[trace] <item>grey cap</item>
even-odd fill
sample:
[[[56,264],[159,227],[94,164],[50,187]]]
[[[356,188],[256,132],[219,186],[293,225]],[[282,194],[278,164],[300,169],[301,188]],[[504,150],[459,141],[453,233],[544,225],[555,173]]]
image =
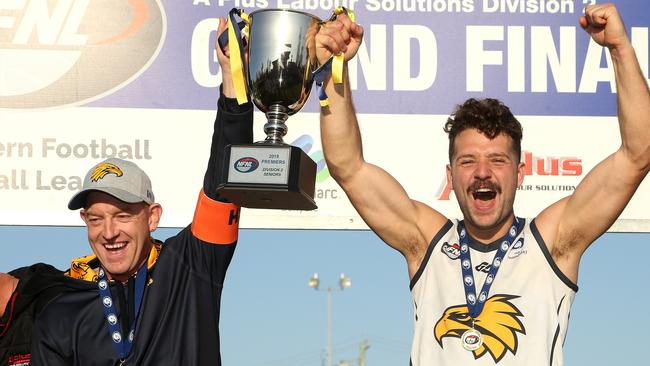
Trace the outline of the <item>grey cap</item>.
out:
[[[154,196],[151,185],[151,182],[147,174],[134,163],[118,158],[109,158],[99,163],[89,170],[84,179],[82,190],[73,196],[68,205],[68,209],[75,210],[85,207],[87,194],[93,191],[98,191],[106,193],[122,201],[129,203],[145,202],[150,204],[154,202]]]

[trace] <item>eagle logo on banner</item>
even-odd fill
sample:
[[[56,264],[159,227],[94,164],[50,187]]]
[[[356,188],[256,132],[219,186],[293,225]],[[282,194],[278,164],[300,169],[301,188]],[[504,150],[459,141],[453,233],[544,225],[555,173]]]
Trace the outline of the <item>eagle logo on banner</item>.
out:
[[[120,178],[123,174],[120,168],[113,164],[105,163],[101,163],[103,164],[98,165],[95,169],[91,175],[91,180],[96,183],[98,180],[103,179],[107,174],[113,174]]]
[[[480,332],[483,338],[483,345],[473,352],[475,359],[482,357],[488,352],[497,364],[509,350],[514,356],[518,348],[518,333],[525,334],[525,328],[519,317],[523,317],[523,313],[510,301],[520,296],[498,294],[491,297],[487,300],[481,313],[474,322],[474,328]],[[443,348],[442,339],[446,337],[461,338],[462,334],[472,327],[472,320],[469,314],[467,305],[458,305],[447,308],[434,327],[435,338],[439,345]]]

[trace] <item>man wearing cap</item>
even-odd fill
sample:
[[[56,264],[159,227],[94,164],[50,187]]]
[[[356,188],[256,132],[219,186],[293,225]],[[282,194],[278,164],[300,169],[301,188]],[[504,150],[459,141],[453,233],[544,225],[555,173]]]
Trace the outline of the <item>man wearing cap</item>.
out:
[[[239,106],[236,101],[227,57],[216,47],[222,71],[223,80],[208,165],[192,223],[180,232],[163,243],[149,236],[157,227],[163,210],[161,205],[155,201],[151,183],[145,172],[132,162],[114,158],[103,161],[89,170],[85,177],[82,190],[71,199],[68,207],[73,210],[80,209],[80,215],[87,227],[89,242],[94,254],[73,260],[68,275],[87,285],[85,290],[62,294],[45,308],[37,319],[32,349],[32,365],[221,365],[218,330],[220,299],[225,273],[233,255],[238,231],[239,207],[221,200],[215,188],[220,181],[224,149],[227,144],[252,143],[252,108],[250,104]],[[227,27],[222,19],[219,33]]]

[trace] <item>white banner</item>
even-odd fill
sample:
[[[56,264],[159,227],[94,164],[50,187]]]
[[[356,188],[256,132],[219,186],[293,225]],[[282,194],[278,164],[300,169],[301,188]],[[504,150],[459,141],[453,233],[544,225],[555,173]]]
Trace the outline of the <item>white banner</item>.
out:
[[[186,226],[191,219],[207,162],[215,112],[207,111],[76,107],[44,111],[0,111],[0,119],[5,127],[0,143],[0,225],[82,225],[78,214],[67,210],[67,202],[80,187],[84,174],[93,164],[111,155],[133,160],[150,174],[157,201],[163,205],[164,212],[161,224],[166,227]],[[571,193],[590,169],[620,146],[617,120],[613,117],[574,117],[518,116],[524,127],[523,158],[527,165],[527,175],[517,194],[515,211],[518,216],[533,217],[550,204]],[[398,179],[412,198],[426,203],[449,217],[461,217],[452,191],[446,184],[445,167],[448,161],[448,138],[442,129],[447,115],[392,115],[360,114],[365,160],[382,167]],[[336,229],[367,229],[341,189],[325,170],[320,170],[316,190],[317,211],[243,210],[240,226],[247,228]],[[289,118],[286,142],[302,141],[302,149],[318,163],[322,157],[317,113],[299,113]],[[612,231],[650,231],[650,212],[646,206],[650,199],[650,184],[646,180],[613,228]],[[255,139],[262,140],[264,115],[255,113]]]
[[[589,0],[518,1],[488,0],[383,1],[375,0],[292,1],[160,1],[23,0],[0,3],[0,225],[81,225],[78,215],[65,209],[68,200],[80,187],[82,177],[91,165],[111,155],[132,159],[151,174],[157,199],[165,208],[162,225],[177,227],[189,223],[208,157],[214,105],[222,75],[214,51],[219,16],[225,16],[233,6],[250,13],[259,10],[277,8],[305,11],[326,20],[338,4],[351,9],[364,27],[364,41],[348,69],[364,137],[365,158],[387,170],[403,184],[410,195],[452,217],[461,216],[445,178],[448,141],[441,127],[455,105],[470,97],[503,99],[525,126],[523,146],[529,173],[516,198],[516,214],[530,217],[571,192],[592,166],[619,147],[614,72],[609,54],[580,29],[578,19]],[[288,119],[289,133],[285,141],[301,148],[318,163],[316,199],[319,209],[311,213],[245,210],[240,224],[248,228],[311,228],[362,229],[366,228],[324,166],[318,131],[318,104],[313,94],[300,113]],[[639,0],[617,1],[644,76],[648,80],[650,40],[648,2]],[[649,183],[645,183],[613,228],[618,231],[650,231],[650,215],[643,205],[649,201]],[[264,117],[258,112],[256,134],[261,139]]]

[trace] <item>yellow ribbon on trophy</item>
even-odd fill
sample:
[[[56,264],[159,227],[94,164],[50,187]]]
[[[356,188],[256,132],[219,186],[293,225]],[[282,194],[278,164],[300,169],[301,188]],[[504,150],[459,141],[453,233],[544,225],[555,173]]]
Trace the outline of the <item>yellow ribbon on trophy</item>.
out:
[[[332,64],[332,79],[335,84],[339,84],[342,83],[343,72],[344,58],[344,53],[339,53],[333,57]],[[349,17],[352,22],[356,22],[354,12],[341,6],[340,6],[335,9],[331,20],[334,20],[338,15],[345,14]]]
[[[244,49],[243,39],[248,38],[249,23],[250,24],[248,15],[242,10],[236,9],[232,9],[229,14],[228,21],[228,36],[229,40],[235,40],[235,42],[229,42],[230,52],[230,66],[237,100],[240,105],[248,102],[248,97],[244,72]],[[244,25],[240,28],[240,23],[235,22],[234,15],[236,14],[241,18]],[[237,32],[235,29],[237,26]]]
[[[328,97],[324,89],[324,82],[327,76],[331,73],[334,84],[341,84],[343,79],[344,54],[341,53],[336,55],[332,55],[330,59],[324,64],[319,66],[313,73],[314,78],[319,97],[319,102],[321,107],[325,107],[329,105]],[[343,7],[337,7],[328,21],[332,21],[336,19],[339,14],[346,14],[354,23],[355,19],[355,15],[353,11]]]

